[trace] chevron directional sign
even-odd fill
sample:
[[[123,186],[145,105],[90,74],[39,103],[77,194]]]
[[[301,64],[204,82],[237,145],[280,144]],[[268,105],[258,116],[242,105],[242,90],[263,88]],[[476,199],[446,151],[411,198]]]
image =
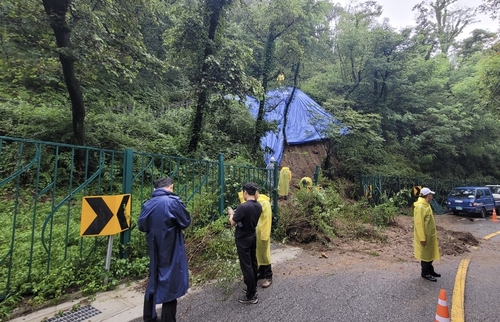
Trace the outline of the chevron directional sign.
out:
[[[131,194],[122,195],[94,196],[84,196],[82,202],[82,211],[80,233],[81,236],[108,236],[117,234],[130,228]]]

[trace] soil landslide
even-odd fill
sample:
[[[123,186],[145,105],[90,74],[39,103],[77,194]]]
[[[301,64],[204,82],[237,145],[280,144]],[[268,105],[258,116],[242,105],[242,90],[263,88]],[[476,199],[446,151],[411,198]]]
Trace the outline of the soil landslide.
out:
[[[298,186],[298,182],[301,178],[306,177],[314,178],[313,177],[317,166],[321,166],[326,158],[326,148],[324,142],[315,142],[299,145],[286,145],[284,149],[283,156],[279,167],[288,166],[292,173],[292,185]]]
[[[373,265],[382,269],[395,263],[418,262],[414,257],[413,250],[413,217],[407,216],[398,216],[390,226],[379,231],[384,240],[376,239],[370,240],[337,238],[328,246],[317,243],[302,244],[292,243],[293,246],[299,246],[305,251],[293,261],[277,265],[277,269],[284,275],[314,274],[314,272],[322,274],[336,267],[340,269],[360,265]],[[442,259],[470,252],[471,246],[478,246],[479,242],[471,233],[447,229],[449,219],[436,217],[439,247]]]

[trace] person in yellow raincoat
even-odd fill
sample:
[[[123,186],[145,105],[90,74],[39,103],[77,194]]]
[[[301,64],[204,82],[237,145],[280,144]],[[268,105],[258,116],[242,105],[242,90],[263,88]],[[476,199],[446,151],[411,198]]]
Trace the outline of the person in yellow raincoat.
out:
[[[309,177],[302,177],[304,178],[300,179],[299,185],[301,189],[301,190],[306,188],[307,192],[311,192],[313,186],[313,182],[311,178]]]
[[[435,193],[428,188],[423,187],[420,192],[420,196],[414,204],[414,249],[415,257],[421,261],[421,276],[430,281],[437,281],[436,277],[440,277],[440,274],[436,273],[432,264],[434,260],[439,260],[440,256],[437,237],[437,232],[432,209],[430,203]]]
[[[272,220],[272,212],[270,200],[268,196],[261,194],[257,190],[256,197],[257,201],[262,205],[262,212],[256,227],[256,254],[258,266],[258,279],[265,279],[262,285],[263,289],[269,287],[272,283],[272,277],[273,275],[271,265],[270,239]],[[241,203],[245,202],[241,191],[238,195]]]
[[[281,170],[279,174],[278,191],[278,195],[286,200],[288,196],[289,192],[289,188],[291,177],[292,179],[292,174],[289,168],[289,167],[284,166]]]

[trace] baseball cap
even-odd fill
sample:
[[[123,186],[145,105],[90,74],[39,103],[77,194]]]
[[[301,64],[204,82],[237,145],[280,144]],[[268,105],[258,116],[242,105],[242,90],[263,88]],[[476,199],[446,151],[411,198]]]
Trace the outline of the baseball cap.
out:
[[[271,157],[270,160],[270,162],[275,162],[275,158],[273,157]]]
[[[422,188],[421,192],[420,192],[422,196],[425,196],[429,194],[435,194],[435,192],[430,190],[429,188],[425,187],[423,188]]]

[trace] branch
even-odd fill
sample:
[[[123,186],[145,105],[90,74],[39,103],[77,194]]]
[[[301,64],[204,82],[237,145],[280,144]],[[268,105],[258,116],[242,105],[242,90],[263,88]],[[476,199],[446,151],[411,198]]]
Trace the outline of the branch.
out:
[[[71,16],[70,28],[73,29],[81,18],[79,15],[76,15],[73,9],[73,7],[71,4],[69,7],[69,12]]]
[[[251,28],[249,24],[245,24],[246,27],[257,37],[260,41],[265,43],[266,41],[265,39],[261,38],[261,36]]]
[[[292,20],[285,28],[274,36],[273,40],[274,40],[280,37],[282,33],[292,26],[294,24],[295,20]]]

